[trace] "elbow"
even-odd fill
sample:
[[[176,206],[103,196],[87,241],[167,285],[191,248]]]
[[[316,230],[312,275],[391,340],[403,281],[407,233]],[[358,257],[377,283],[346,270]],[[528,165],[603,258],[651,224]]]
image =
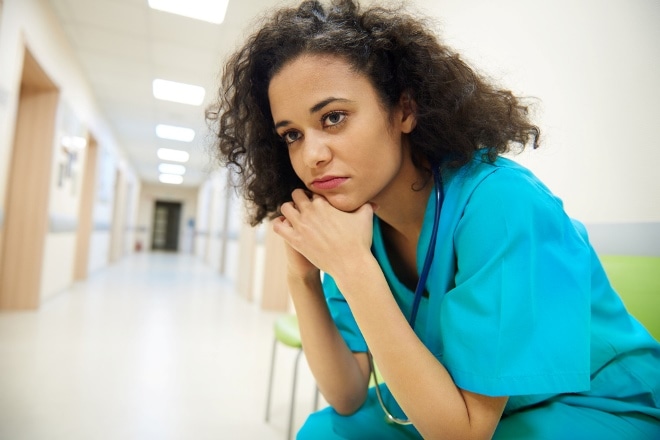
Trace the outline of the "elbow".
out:
[[[349,416],[354,414],[361,408],[364,403],[366,399],[366,392],[362,393],[353,393],[352,395],[338,396],[333,396],[335,397],[327,400],[331,407],[340,415],[345,416]]]
[[[493,437],[496,426],[491,429],[483,426],[475,426],[470,421],[460,420],[454,420],[441,423],[434,422],[430,424],[426,423],[414,424],[423,438],[461,440],[489,440]]]
[[[344,416],[350,416],[354,414],[360,409],[361,405],[340,404],[338,405],[331,405],[333,408],[339,415]]]

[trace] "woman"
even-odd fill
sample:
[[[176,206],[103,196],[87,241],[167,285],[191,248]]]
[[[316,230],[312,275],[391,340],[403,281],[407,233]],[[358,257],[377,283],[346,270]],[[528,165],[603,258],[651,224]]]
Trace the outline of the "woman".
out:
[[[326,7],[312,1],[276,11],[229,60],[224,72],[218,106],[208,112],[217,134],[221,160],[238,170],[239,185],[253,209],[252,224],[273,217],[273,229],[287,242],[288,282],[308,363],[330,407],[311,415],[299,433],[298,438],[492,438],[660,438],[660,346],[627,312],[610,285],[582,227],[567,217],[559,200],[526,169],[499,155],[537,143],[539,131],[527,118],[527,107],[518,98],[487,83],[429,31],[421,20],[399,11],[374,8],[363,11],[352,0],[344,0]],[[368,389],[371,355],[386,384]]]

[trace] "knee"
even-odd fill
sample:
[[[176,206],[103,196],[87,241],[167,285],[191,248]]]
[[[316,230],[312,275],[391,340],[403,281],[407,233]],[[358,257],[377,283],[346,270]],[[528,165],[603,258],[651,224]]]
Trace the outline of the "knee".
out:
[[[306,420],[296,435],[296,440],[313,440],[330,439],[333,431],[331,417],[330,413],[331,409],[327,407],[326,409],[312,413]]]

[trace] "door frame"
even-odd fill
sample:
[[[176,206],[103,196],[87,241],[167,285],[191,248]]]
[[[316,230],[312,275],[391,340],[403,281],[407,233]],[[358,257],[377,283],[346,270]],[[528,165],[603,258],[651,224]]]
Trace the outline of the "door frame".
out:
[[[78,230],[76,236],[76,247],[73,278],[74,281],[83,280],[87,278],[88,273],[90,244],[93,227],[93,212],[96,184],[96,176],[98,153],[98,145],[96,139],[90,134],[88,134],[84,169],[83,174],[83,182],[80,201],[78,219]]]
[[[0,310],[36,309],[39,305],[45,242],[48,226],[48,217],[56,119],[59,100],[59,90],[29,50],[25,46],[16,121],[8,177],[0,260]]]

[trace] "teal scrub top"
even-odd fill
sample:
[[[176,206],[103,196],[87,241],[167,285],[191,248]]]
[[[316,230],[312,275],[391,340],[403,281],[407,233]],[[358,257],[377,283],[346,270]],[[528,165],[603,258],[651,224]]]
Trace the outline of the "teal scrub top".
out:
[[[660,419],[660,346],[627,310],[611,286],[582,225],[568,218],[560,200],[526,168],[504,157],[490,163],[478,155],[471,163],[457,170],[443,170],[444,197],[435,252],[426,286],[430,297],[422,299],[414,330],[425,345],[447,369],[459,388],[490,396],[510,396],[503,417],[542,402],[553,400],[613,413],[638,412]],[[353,352],[367,352],[367,346],[347,303],[331,277],[325,275],[324,290],[331,314],[345,341]],[[396,300],[405,316],[409,317],[414,293],[397,279],[387,258],[379,220],[374,218],[373,250]],[[417,249],[418,274],[423,264],[433,225],[435,197],[430,196]]]

